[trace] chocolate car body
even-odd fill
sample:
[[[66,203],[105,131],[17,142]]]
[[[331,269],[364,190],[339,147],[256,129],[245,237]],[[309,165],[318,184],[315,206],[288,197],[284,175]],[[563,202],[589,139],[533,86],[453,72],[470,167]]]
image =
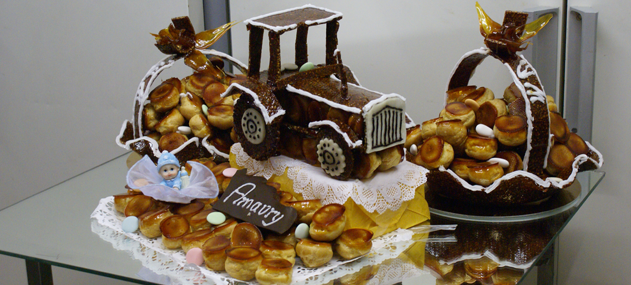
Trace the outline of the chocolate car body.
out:
[[[231,85],[222,96],[240,94],[234,106],[234,117],[235,131],[244,149],[253,159],[262,160],[282,154],[320,165],[327,174],[334,178],[343,179],[351,177],[367,178],[355,170],[356,163],[372,155],[397,148],[401,150],[406,138],[406,125],[414,125],[405,114],[405,98],[396,94],[383,94],[361,87],[350,69],[342,64],[341,56],[337,49],[337,32],[342,13],[308,5],[300,7],[253,18],[245,21],[249,32],[249,66],[241,70],[248,75],[245,81]],[[296,68],[308,63],[307,48],[307,35],[309,26],[326,25],[326,62],[307,70]],[[280,35],[289,30],[297,30],[296,40],[295,65],[284,69],[280,57]],[[263,38],[265,30],[269,33],[270,61],[268,70],[260,71]]]

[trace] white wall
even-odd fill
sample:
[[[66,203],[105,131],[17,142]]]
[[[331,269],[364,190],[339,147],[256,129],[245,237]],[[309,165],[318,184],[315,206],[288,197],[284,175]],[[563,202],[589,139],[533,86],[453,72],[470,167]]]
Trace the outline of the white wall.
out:
[[[149,33],[155,33],[169,25],[171,17],[188,15],[188,0],[134,0],[86,1],[74,0],[56,1],[33,0],[29,1],[0,1],[0,114],[0,210],[47,188],[124,153],[114,142],[124,119],[131,119],[134,94],[140,80],[151,66],[164,57],[153,45],[155,41]],[[3,284],[26,284],[24,261],[2,256],[0,260],[0,277]],[[55,269],[56,280],[63,284],[73,284],[62,280],[74,280],[80,283],[85,279],[104,284],[111,284],[112,280],[98,278],[76,273],[66,274],[67,270]]]

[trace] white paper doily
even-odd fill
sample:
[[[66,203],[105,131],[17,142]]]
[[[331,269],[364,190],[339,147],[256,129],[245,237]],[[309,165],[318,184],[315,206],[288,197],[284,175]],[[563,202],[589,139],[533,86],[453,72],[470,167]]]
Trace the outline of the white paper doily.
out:
[[[417,188],[426,182],[426,175],[429,171],[424,168],[406,161],[404,161],[392,169],[385,172],[379,172],[372,178],[361,181],[357,180],[340,181],[330,177],[319,167],[313,166],[301,161],[284,156],[277,156],[264,161],[259,161],[252,158],[245,152],[239,143],[234,143],[230,152],[236,156],[235,162],[239,167],[246,168],[249,175],[261,176],[268,179],[274,175],[281,176],[287,169],[287,175],[293,182],[293,188],[294,192],[301,194],[305,200],[318,199],[324,204],[336,203],[343,204],[350,198],[357,204],[362,206],[369,212],[376,212],[380,214],[389,209],[394,211],[400,208],[403,202],[413,200]]]
[[[114,209],[113,196],[101,199],[98,205],[91,215],[92,222],[91,229],[103,239],[111,243],[115,249],[128,251],[133,258],[140,260],[143,265],[158,274],[168,276],[174,284],[234,284],[243,282],[232,278],[225,272],[215,272],[207,269],[203,266],[186,265],[184,251],[166,249],[159,238],[150,239],[138,232],[132,233],[126,233],[122,231],[121,224],[125,217]],[[407,229],[399,229],[373,240],[373,247],[370,253],[358,259],[343,261],[336,256],[325,266],[317,268],[305,268],[298,258],[294,270],[292,284],[320,284],[359,271],[363,266],[379,264],[386,260],[395,258],[415,242],[414,234],[419,232],[418,228]],[[432,231],[431,227],[427,227],[421,231]]]

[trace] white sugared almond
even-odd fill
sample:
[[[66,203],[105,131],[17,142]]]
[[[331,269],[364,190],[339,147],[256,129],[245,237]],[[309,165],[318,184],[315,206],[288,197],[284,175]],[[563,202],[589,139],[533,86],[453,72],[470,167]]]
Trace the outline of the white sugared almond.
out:
[[[475,129],[478,135],[491,138],[495,138],[494,137],[493,129],[492,129],[487,126],[483,124],[478,124]]]
[[[508,161],[504,159],[496,157],[495,157],[488,159],[488,162],[494,163],[498,163],[502,168],[506,168],[510,165]]]

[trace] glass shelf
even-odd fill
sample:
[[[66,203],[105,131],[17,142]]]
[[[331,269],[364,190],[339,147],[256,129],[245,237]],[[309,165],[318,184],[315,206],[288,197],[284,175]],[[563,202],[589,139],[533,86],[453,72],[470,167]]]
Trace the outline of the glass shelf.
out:
[[[53,265],[142,284],[148,284],[151,275],[139,260],[133,259],[130,252],[114,249],[111,244],[92,232],[90,216],[101,198],[125,192],[126,154],[0,211],[0,226],[4,229],[0,239],[0,254],[21,258],[33,263],[48,266]],[[562,230],[605,176],[604,172],[593,171],[579,174],[577,180],[581,193],[562,209],[538,219],[527,219],[484,224],[432,213],[432,225],[457,224],[456,231],[441,231],[415,235],[414,242],[406,243],[402,254],[396,258],[387,260],[378,265],[359,268],[355,274],[344,278],[377,278],[389,272],[399,272],[395,279],[381,280],[387,283],[436,284],[437,273],[430,263],[435,261],[453,265],[455,269],[468,257],[493,256],[507,266],[517,265],[517,276],[526,274],[546,257],[547,249],[551,247]],[[530,260],[510,259],[514,254],[507,253],[506,247],[514,247],[517,241],[527,244],[531,251]],[[544,238],[533,241],[526,239],[526,233],[535,229],[544,229]],[[463,256],[455,256],[455,249],[462,250]],[[506,244],[499,244],[496,240],[507,240]],[[468,234],[478,238],[472,240]]]

